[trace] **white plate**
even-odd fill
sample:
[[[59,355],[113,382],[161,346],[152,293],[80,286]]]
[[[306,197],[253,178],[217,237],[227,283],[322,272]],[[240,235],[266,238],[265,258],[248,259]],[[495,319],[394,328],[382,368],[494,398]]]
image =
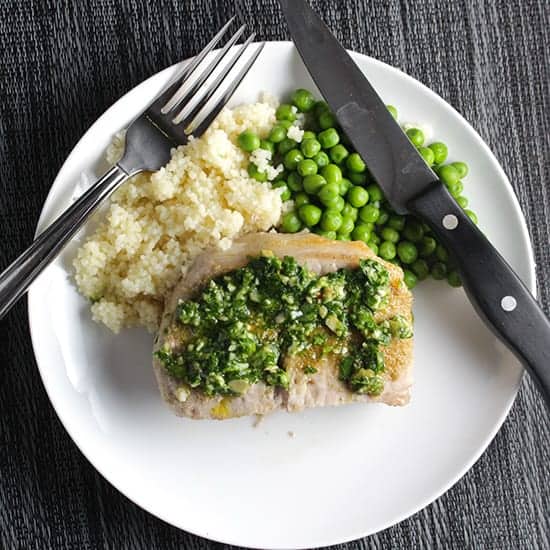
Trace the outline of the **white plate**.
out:
[[[141,330],[131,330],[115,336],[91,321],[88,304],[71,285],[69,265],[74,251],[74,243],[37,281],[29,293],[29,314],[34,348],[43,381],[54,408],[72,438],[98,471],[125,495],[151,513],[180,528],[213,539],[239,545],[266,548],[304,548],[334,544],[368,535],[394,524],[426,506],[454,484],[480,456],[501,425],[515,397],[523,369],[480,322],[463,293],[440,282],[423,282],[415,291],[415,383],[411,405],[403,408],[356,405],[269,416],[255,429],[250,417],[226,421],[196,421],[174,418],[159,398],[151,366],[151,337]],[[483,141],[458,113],[423,85],[399,71],[364,55],[352,54],[387,103],[397,105],[401,121],[421,121],[449,146],[451,159],[468,161],[471,171],[464,184],[474,210],[479,214],[481,227],[534,293],[534,262],[524,219],[506,176]],[[148,79],[116,102],[83,136],[62,167],[45,204],[39,225],[41,229],[68,204],[82,171],[97,172],[110,137],[132,118],[172,74],[172,67]],[[232,104],[256,100],[261,89],[283,96],[296,87],[315,88],[291,43],[268,43],[260,58],[235,95]]]

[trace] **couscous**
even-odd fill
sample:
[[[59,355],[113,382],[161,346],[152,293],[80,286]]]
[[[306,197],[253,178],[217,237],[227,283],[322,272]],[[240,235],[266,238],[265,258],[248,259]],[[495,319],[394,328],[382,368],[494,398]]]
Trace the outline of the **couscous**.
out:
[[[75,278],[79,291],[90,300],[93,319],[102,323],[115,332],[129,326],[143,326],[153,333],[157,329],[166,296],[197,254],[209,247],[229,248],[234,238],[245,233],[268,230],[278,224],[283,210],[280,189],[273,189],[269,182],[260,183],[248,175],[249,156],[237,146],[237,136],[250,127],[261,136],[266,136],[274,125],[276,102],[271,98],[262,98],[261,102],[224,110],[204,135],[174,150],[169,165],[154,173],[143,173],[132,178],[113,194],[104,220],[79,249],[74,262]],[[108,160],[115,163],[123,147],[123,137],[118,135],[107,152]],[[267,179],[274,179],[278,170],[274,168]]]

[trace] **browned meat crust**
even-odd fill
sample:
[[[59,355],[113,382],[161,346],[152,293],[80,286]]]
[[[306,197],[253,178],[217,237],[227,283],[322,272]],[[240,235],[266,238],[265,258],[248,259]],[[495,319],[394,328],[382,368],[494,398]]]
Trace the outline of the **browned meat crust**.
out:
[[[287,357],[284,362],[291,380],[288,391],[258,383],[252,386],[244,395],[235,397],[209,397],[198,391],[192,391],[185,401],[178,399],[179,382],[169,375],[161,363],[154,359],[154,369],[163,399],[168,403],[177,415],[195,418],[216,418],[221,419],[256,414],[266,414],[277,409],[296,411],[309,407],[336,405],[357,401],[366,402],[381,402],[391,405],[405,405],[409,401],[412,382],[412,356],[413,339],[394,339],[383,351],[386,368],[385,388],[381,396],[371,397],[351,392],[339,379],[336,356],[326,356],[316,362],[318,373],[306,375],[300,365],[301,357]],[[391,293],[388,307],[378,313],[377,318],[384,319],[399,314],[412,321],[412,295],[403,282],[403,273],[400,268],[375,256],[367,246],[360,242],[332,241],[310,233],[295,234],[260,233],[245,236],[236,241],[228,251],[210,250],[198,256],[188,272],[176,286],[165,307],[155,351],[166,344],[170,347],[176,346],[176,339],[167,329],[174,323],[174,315],[179,299],[190,299],[196,291],[210,279],[246,265],[249,257],[258,255],[265,250],[269,250],[279,257],[292,256],[301,264],[320,274],[331,272],[343,267],[352,268],[358,266],[359,259],[374,258],[387,268],[390,275]]]

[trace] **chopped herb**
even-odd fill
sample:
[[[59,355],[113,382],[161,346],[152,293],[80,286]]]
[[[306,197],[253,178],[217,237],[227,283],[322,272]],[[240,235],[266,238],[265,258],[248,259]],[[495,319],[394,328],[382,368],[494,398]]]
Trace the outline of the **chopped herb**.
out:
[[[391,332],[392,336],[402,339],[407,339],[412,337],[413,333],[411,324],[401,315],[397,315],[389,320],[389,325]]]
[[[375,312],[389,303],[389,273],[380,263],[369,259],[360,261],[359,269],[345,269],[319,276],[302,266],[292,257],[277,258],[269,251],[263,251],[261,256],[251,259],[248,265],[208,282],[193,300],[180,301],[176,314],[178,328],[188,328],[180,332],[182,340],[175,351],[159,350],[155,354],[171,375],[188,387],[202,390],[207,396],[244,394],[253,383],[262,382],[269,386],[287,389],[290,381],[283,360],[286,355],[305,353],[313,360],[328,353],[343,355],[339,366],[339,377],[353,391],[376,396],[383,391],[384,359],[380,347],[389,343],[392,337],[407,338],[412,335],[407,319],[397,316],[388,321],[375,321]],[[303,368],[305,374],[314,374],[318,369],[309,365]]]
[[[353,391],[363,394],[367,394],[372,396],[376,396],[381,394],[384,388],[384,381],[382,377],[376,374],[371,369],[361,369],[354,373],[350,380],[350,385]]]

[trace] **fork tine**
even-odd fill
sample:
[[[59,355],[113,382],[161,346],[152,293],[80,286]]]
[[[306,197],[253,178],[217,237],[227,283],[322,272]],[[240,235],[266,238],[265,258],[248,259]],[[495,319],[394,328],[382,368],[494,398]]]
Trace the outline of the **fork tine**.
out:
[[[238,40],[246,28],[246,24],[243,24],[219,51],[207,67],[201,73],[193,84],[188,90],[184,91],[184,89],[187,79],[180,81],[180,87],[161,110],[161,114],[167,114],[183,102],[186,98],[194,96],[226,55],[229,50]]]
[[[207,87],[203,87],[202,94],[199,90],[197,103],[196,104],[189,113],[185,114],[187,108],[187,104],[183,108],[172,121],[173,124],[179,124],[185,119],[190,122],[194,119],[194,118],[219,88],[230,71],[235,65],[241,57],[247,48],[257,35],[253,32],[241,46],[235,55],[226,64],[221,72],[216,77],[212,83]]]
[[[217,44],[235,19],[237,17],[233,15],[223,26],[201,51],[193,58],[191,62],[182,67],[163,89],[159,93],[152,102],[151,105],[157,104],[161,106],[168,100],[181,85],[193,72],[206,56]]]
[[[203,134],[222,109],[227,103],[250,69],[265,46],[265,42],[262,42],[236,76],[223,95],[216,103],[212,109],[205,117],[196,128],[192,127],[194,120],[186,130],[187,135],[192,134],[196,136],[199,136]]]

